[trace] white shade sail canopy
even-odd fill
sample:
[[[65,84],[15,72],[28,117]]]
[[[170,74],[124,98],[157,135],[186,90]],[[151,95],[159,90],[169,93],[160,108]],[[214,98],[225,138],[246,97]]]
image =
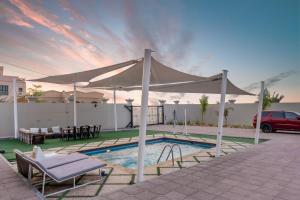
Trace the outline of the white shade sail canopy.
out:
[[[208,77],[204,77],[193,75],[188,74],[163,65],[152,57],[151,60],[151,67],[150,84],[149,91],[159,92],[178,93],[200,93],[221,94],[220,84],[221,85],[222,74],[218,74],[213,76]],[[99,89],[112,90],[116,89],[125,91],[140,90],[142,89],[141,84],[142,84],[143,64],[143,59],[131,67],[113,76],[97,81],[89,83],[86,87],[97,88]],[[253,95],[237,87],[228,80],[227,90],[226,94],[245,95]]]
[[[109,87],[116,88],[134,86],[142,86],[143,66],[143,58],[134,65],[128,69],[113,76],[97,81],[91,83],[86,87],[94,87],[92,88],[101,87]],[[179,82],[193,81],[206,80],[206,77],[200,77],[195,75],[191,75],[174,69],[166,66],[162,64],[156,60],[151,56],[151,67],[150,84],[159,84]]]
[[[67,74],[50,76],[42,78],[30,80],[31,81],[43,82],[59,84],[71,84],[77,82],[88,82],[92,79],[99,76],[112,71],[125,67],[132,65],[138,62],[137,60],[131,60],[129,61],[128,61],[100,68],[85,71]]]

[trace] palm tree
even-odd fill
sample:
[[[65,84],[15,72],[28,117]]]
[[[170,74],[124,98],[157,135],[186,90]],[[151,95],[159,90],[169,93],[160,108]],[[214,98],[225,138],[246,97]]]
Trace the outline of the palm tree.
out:
[[[279,95],[281,94],[277,93],[274,92],[271,97],[271,95],[268,89],[265,89],[264,91],[263,102],[262,109],[265,110],[271,106],[273,102],[274,103],[279,103],[284,97],[284,95]]]
[[[225,126],[229,125],[228,124],[228,118],[230,111],[233,111],[235,109],[232,107],[226,107],[228,108],[224,108],[224,114],[225,122]]]
[[[42,101],[39,99],[40,95],[41,97],[43,93],[41,88],[43,87],[41,85],[37,85],[33,84],[33,87],[28,89],[28,93],[29,97],[27,98],[34,100],[35,103],[39,103]]]
[[[280,102],[284,97],[284,95],[281,95],[278,93],[273,92],[273,94],[271,98],[272,103],[280,103]]]
[[[232,107],[225,107],[224,110],[224,114],[223,115],[225,119],[225,124],[223,125],[227,126],[228,124],[228,117],[230,113],[230,111],[233,111],[235,109]],[[219,117],[219,111],[216,111],[216,113]]]
[[[208,96],[205,95],[201,95],[203,96],[199,99],[200,104],[201,120],[202,125],[204,122],[204,116],[207,110],[208,104]]]

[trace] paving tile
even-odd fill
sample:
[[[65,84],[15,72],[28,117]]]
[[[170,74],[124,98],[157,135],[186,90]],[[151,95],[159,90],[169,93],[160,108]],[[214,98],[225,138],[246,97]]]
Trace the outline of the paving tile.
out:
[[[172,199],[165,197],[167,196],[160,196],[153,199],[154,200],[170,200]]]
[[[201,200],[211,200],[216,198],[217,196],[218,195],[211,194],[203,191],[199,191],[199,192],[194,194],[190,196],[188,197],[190,197]]]
[[[136,195],[136,199],[137,198],[140,200],[151,200],[157,197],[157,194],[154,193],[149,191],[145,191],[143,192],[142,192]]]
[[[136,186],[135,184],[134,186],[130,187],[128,187],[122,190],[124,192],[130,195],[138,194],[144,191],[144,189]]]
[[[117,191],[112,193],[106,196],[108,197],[108,198],[112,200],[117,200],[125,198],[129,196],[130,195],[122,191]]]
[[[187,196],[185,195],[180,192],[181,193],[174,191],[172,191],[164,195],[166,196],[166,197],[171,199],[174,200],[182,200]]]

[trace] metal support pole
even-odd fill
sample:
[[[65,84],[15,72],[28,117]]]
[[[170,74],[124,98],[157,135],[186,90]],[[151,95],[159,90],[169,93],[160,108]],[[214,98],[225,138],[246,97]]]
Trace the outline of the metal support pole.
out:
[[[255,144],[258,144],[259,143],[260,131],[261,118],[262,112],[263,99],[264,93],[264,81],[262,81],[261,84],[261,89],[259,97],[258,110],[256,124],[255,140]]]
[[[74,118],[73,116],[74,122],[74,126],[77,126],[77,99],[76,86],[76,82],[73,83],[74,88],[73,93],[73,100],[74,114]]]
[[[14,78],[13,81],[13,102],[14,118],[14,138],[17,139],[18,137],[18,116],[17,101],[17,78]]]
[[[116,100],[116,89],[114,89],[113,92],[113,96],[114,110],[114,130],[117,131],[118,127],[117,115]]]
[[[184,125],[185,131],[185,135],[187,135],[187,124],[186,111],[186,107],[184,110],[184,118],[185,122]]]
[[[149,86],[150,82],[151,66],[151,54],[152,50],[150,49],[145,49],[144,54],[143,72],[142,91],[141,108],[140,119],[139,136],[138,155],[138,159],[137,164],[138,162],[137,171],[137,182],[142,182],[144,179],[144,166],[145,146],[146,131],[147,125],[147,118],[148,106]]]
[[[43,176],[42,189],[42,196],[44,196],[45,190],[46,178],[46,174],[44,171]]]
[[[223,70],[222,77],[221,90],[220,101],[219,108],[218,125],[217,139],[216,150],[216,157],[219,157],[221,153],[222,136],[223,132],[224,113],[225,101],[226,92],[227,88],[227,75],[228,71],[227,70]]]
[[[176,134],[176,129],[175,131],[176,127],[176,106],[175,104],[175,108],[173,112],[173,134]]]

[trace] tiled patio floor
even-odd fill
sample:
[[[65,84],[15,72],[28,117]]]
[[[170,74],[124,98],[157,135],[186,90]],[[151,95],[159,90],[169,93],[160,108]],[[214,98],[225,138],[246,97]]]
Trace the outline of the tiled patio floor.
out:
[[[197,155],[185,157],[182,166],[177,165],[175,168],[165,168],[161,166],[146,169],[146,181],[142,183],[129,186],[130,184],[134,183],[135,175],[124,168],[110,165],[106,170],[109,174],[105,180],[105,184],[88,186],[74,191],[63,194],[63,199],[89,199],[112,200],[116,199],[128,200],[145,199],[158,200],[183,199],[187,200],[204,199],[259,199],[288,200],[299,199],[300,193],[300,135],[282,134],[271,134],[267,137],[273,139],[260,145],[251,146],[247,144],[237,143],[227,143],[223,145],[223,156],[218,159],[213,158],[214,150],[206,152],[202,152]],[[135,138],[124,139],[78,145],[66,148],[58,148],[50,150],[60,153],[69,152],[120,143],[119,144],[137,140]],[[0,200],[9,195],[4,188],[4,184],[10,181],[2,181],[0,191]],[[94,178],[93,173],[88,176],[84,176],[79,182],[83,182],[87,179]],[[30,188],[26,186],[25,194],[34,194]],[[17,183],[25,185],[20,178]],[[5,173],[0,170],[0,176],[3,177]],[[58,186],[53,185],[49,187],[52,190]],[[207,139],[209,143],[215,141]],[[232,133],[237,129],[231,129]],[[201,130],[199,132],[204,132],[207,130]]]
[[[0,156],[0,200],[16,200],[20,199],[27,200],[32,200],[39,199],[34,192],[32,187],[25,183],[19,175],[15,173],[15,172],[6,162],[2,156]]]
[[[158,200],[240,200],[244,199],[251,200],[300,200],[300,135],[280,134],[274,134],[274,138],[271,140],[262,144],[253,146],[244,151],[234,153],[206,162],[200,163],[194,166],[180,170],[174,173],[170,173],[141,183],[130,186],[113,193],[99,196],[97,199],[106,200],[143,200],[145,199]]]
[[[108,166],[104,169],[108,175],[105,178],[101,184],[97,183],[83,187],[83,188],[61,194],[47,199],[56,199],[60,198],[71,199],[80,199],[82,198],[87,199],[95,197],[106,193],[110,193],[128,186],[135,183],[135,170],[133,170],[116,165],[108,164]],[[193,166],[201,162],[208,161],[214,158],[215,148],[206,149],[190,155],[183,157],[183,162],[175,162],[175,166],[172,165],[170,161],[154,166],[146,167],[145,170],[145,180],[150,179],[161,175],[166,174],[188,167]],[[47,150],[46,153],[54,152],[63,154],[73,152],[91,149],[108,146],[117,145],[130,142],[135,142],[139,139],[136,137],[132,138],[127,138],[110,140],[77,145],[70,146],[62,148],[56,148]],[[237,142],[223,141],[223,155],[238,151],[246,148],[252,144]],[[180,135],[175,135],[157,134],[155,135],[148,135],[147,139],[159,138],[163,137],[174,138],[197,141],[215,143],[215,140],[209,139],[204,139]],[[54,184],[46,186],[46,192],[55,192],[59,188],[71,186],[72,182],[61,185]],[[97,171],[91,173],[78,180],[78,184],[84,183],[84,181],[97,179]],[[36,177],[36,181],[40,181],[41,176]]]

